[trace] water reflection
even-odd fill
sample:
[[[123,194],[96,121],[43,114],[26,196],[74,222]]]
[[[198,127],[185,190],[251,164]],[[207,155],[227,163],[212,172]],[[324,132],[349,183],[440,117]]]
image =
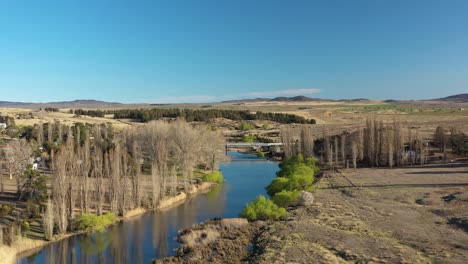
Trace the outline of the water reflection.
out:
[[[226,179],[225,183],[204,194],[197,195],[180,205],[165,211],[145,214],[140,218],[113,226],[103,233],[75,236],[49,245],[33,256],[19,258],[17,263],[33,263],[38,264],[53,263],[75,263],[80,264],[103,263],[151,263],[151,259],[173,255],[173,249],[179,246],[175,239],[178,230],[215,217],[237,217],[245,204],[260,194],[265,194],[264,187],[273,179],[278,168],[277,164],[259,159],[254,155],[250,155],[235,153],[230,153],[233,162],[221,165],[221,169]]]

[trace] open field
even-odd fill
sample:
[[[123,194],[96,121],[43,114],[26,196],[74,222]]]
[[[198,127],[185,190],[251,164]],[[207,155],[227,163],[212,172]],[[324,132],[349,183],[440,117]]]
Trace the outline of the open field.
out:
[[[270,222],[255,222],[241,228],[224,228],[220,233],[220,237],[194,246],[192,251],[179,257],[172,257],[161,260],[155,263],[205,263],[208,252],[217,252],[207,258],[215,262],[221,257],[231,263],[409,263],[465,263],[468,259],[468,163],[422,166],[394,169],[370,169],[346,170],[339,174],[322,178],[315,194],[315,202],[312,206],[290,208],[286,221]],[[211,230],[218,227],[218,223],[214,222],[192,227],[195,229]],[[234,236],[240,238],[239,243],[252,248],[251,252],[239,250],[238,245],[230,240]]]
[[[310,208],[298,208],[291,211],[288,221],[275,223],[260,234],[258,241],[259,251],[263,252],[254,258],[254,263],[283,263],[287,262],[304,263],[466,263],[468,256],[468,164],[451,164],[395,169],[371,169],[345,170],[344,175],[359,187],[354,187],[341,176],[336,175],[330,179],[323,179],[315,195],[317,203]]]
[[[322,137],[324,125],[330,135],[339,134],[345,131],[353,131],[360,127],[364,126],[366,118],[373,116],[380,121],[387,122],[400,121],[404,127],[418,128],[423,137],[430,138],[438,125],[448,128],[453,126],[463,132],[468,133],[468,103],[458,103],[426,101],[409,101],[393,103],[387,103],[379,101],[325,101],[295,102],[253,101],[251,102],[227,102],[207,104],[181,104],[151,105],[147,104],[137,105],[106,105],[91,108],[104,110],[129,108],[133,109],[142,108],[172,108],[244,110],[293,114],[316,120],[317,124],[313,126],[313,133],[315,137]],[[117,131],[129,126],[141,125],[141,123],[126,119],[122,120],[113,119],[111,114],[103,118],[84,116],[78,116],[68,113],[69,108],[60,109],[60,112],[47,112],[36,109],[16,108],[0,108],[0,113],[13,116],[17,125],[33,125],[40,122],[47,122],[55,120],[68,124],[79,122],[86,123],[101,123],[108,122],[112,124]],[[280,138],[270,135],[279,132],[281,124],[267,121],[263,122],[251,121],[257,128],[244,133],[270,138],[276,141]],[[227,135],[236,134],[239,122],[223,119],[214,121],[215,125]]]

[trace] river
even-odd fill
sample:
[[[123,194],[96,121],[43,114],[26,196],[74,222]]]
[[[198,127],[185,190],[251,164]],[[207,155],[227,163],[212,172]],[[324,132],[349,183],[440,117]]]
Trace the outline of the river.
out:
[[[217,217],[229,218],[238,217],[244,205],[261,194],[266,195],[265,187],[272,181],[278,168],[278,164],[258,157],[252,154],[243,154],[235,152],[229,152],[231,159],[230,163],[221,164],[220,168],[226,180],[225,183],[216,187],[208,193],[195,195],[182,204],[160,212],[147,213],[132,220],[125,221],[111,227],[104,232],[85,235],[77,235],[48,245],[35,254],[18,258],[17,263],[21,264],[32,263],[36,264],[69,263],[85,264],[92,263],[150,263],[154,259],[173,255],[173,250],[180,245],[174,240],[179,229],[190,227],[191,225]]]

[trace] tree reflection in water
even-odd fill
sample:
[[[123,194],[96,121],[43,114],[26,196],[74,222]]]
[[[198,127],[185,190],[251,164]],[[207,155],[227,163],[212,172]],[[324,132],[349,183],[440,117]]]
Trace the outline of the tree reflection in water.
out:
[[[274,162],[260,161],[253,155],[230,153],[234,158],[232,163],[221,165],[226,182],[206,193],[190,197],[182,204],[164,211],[145,214],[132,220],[123,222],[109,228],[105,232],[70,237],[48,245],[36,254],[29,257],[25,256],[18,259],[17,264],[27,264],[31,263],[38,264],[61,263],[91,264],[122,263],[151,263],[152,259],[173,255],[173,249],[179,246],[175,239],[178,230],[215,217],[237,217],[245,204],[261,194],[265,194],[265,187],[274,179],[278,166]]]

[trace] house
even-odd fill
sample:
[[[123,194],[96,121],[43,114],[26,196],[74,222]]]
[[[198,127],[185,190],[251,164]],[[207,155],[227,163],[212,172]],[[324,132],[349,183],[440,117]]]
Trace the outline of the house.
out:
[[[0,129],[6,129],[7,128],[7,124],[5,123],[0,123]]]

